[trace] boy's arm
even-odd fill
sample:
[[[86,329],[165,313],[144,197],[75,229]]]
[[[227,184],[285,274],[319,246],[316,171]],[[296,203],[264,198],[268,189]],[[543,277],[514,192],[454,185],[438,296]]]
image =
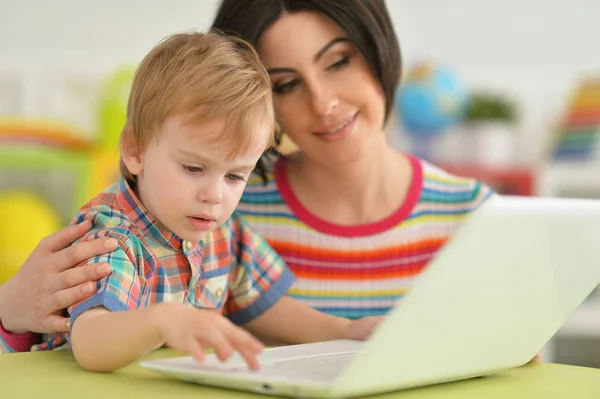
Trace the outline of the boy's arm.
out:
[[[117,248],[111,253],[89,259],[81,267],[92,267],[98,263],[108,263],[112,270],[110,275],[100,280],[95,294],[69,308],[71,319],[70,334],[68,335],[69,343],[82,367],[98,371],[108,371],[112,364],[120,364],[130,356],[134,355],[157,340],[151,337],[153,331],[150,324],[153,320],[147,316],[145,311],[139,310],[142,290],[138,268],[139,259],[145,256],[144,248],[135,236],[124,230],[114,230],[95,231],[81,241],[86,241],[98,236],[110,236],[117,240]],[[51,349],[62,344],[61,340],[55,338],[42,344],[42,349]],[[114,358],[113,363],[98,356],[103,352]],[[127,345],[129,352],[122,350],[120,343]],[[143,323],[139,323],[139,318],[146,316]],[[124,326],[118,326],[119,322],[124,322]],[[133,333],[139,333],[138,337],[132,336]],[[130,341],[136,340],[137,346]],[[137,328],[144,329],[141,333]]]
[[[150,307],[118,312],[111,312],[102,307],[94,308],[84,312],[77,318],[72,327],[70,341],[73,354],[80,366],[90,371],[107,372],[121,368],[135,361],[141,356],[163,344],[156,314],[160,309],[159,305]]]
[[[180,303],[162,303],[143,308],[119,312],[110,312],[103,308],[95,308],[87,311],[79,316],[73,325],[71,339],[72,352],[80,366],[90,371],[110,372],[132,363],[148,352],[166,343],[174,349],[194,356],[200,362],[204,357],[204,349],[213,348],[221,360],[227,359],[234,351],[238,351],[252,369],[258,368],[257,354],[262,350],[262,345],[252,336],[212,310],[197,309]]]
[[[144,288],[140,282],[139,259],[147,256],[145,249],[138,238],[125,230],[100,230],[83,239],[87,240],[95,236],[105,235],[115,238],[118,243],[116,250],[102,256],[89,259],[83,267],[89,267],[100,262],[109,263],[113,272],[107,277],[99,281],[96,294],[72,306],[69,310],[72,323],[70,327],[69,344],[76,359],[83,368],[93,371],[113,371],[130,363],[143,354],[160,345],[160,340],[154,316],[155,308],[140,308],[141,294]]]

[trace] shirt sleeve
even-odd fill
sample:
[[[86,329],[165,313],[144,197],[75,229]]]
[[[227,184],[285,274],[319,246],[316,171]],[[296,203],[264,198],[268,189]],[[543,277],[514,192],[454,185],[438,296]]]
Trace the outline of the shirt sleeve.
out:
[[[41,335],[32,332],[20,334],[12,334],[6,331],[0,320],[0,354],[3,353],[26,352],[36,343],[40,341]]]
[[[144,257],[143,247],[137,238],[127,230],[115,228],[108,230],[100,230],[90,234],[80,240],[80,242],[88,241],[102,236],[115,238],[119,244],[113,252],[91,258],[75,267],[87,267],[100,263],[108,263],[111,268],[111,274],[97,282],[97,290],[95,294],[73,305],[67,309],[71,320],[71,329],[79,315],[92,308],[103,307],[110,311],[121,311],[139,308],[142,289],[138,270],[139,260]],[[54,350],[62,349],[70,344],[70,331],[45,335],[42,343],[31,347],[31,351]]]
[[[234,213],[229,222],[234,231],[233,238],[233,248],[237,256],[237,266],[231,269],[228,300],[224,307],[224,314],[233,322],[239,325],[245,324],[259,316],[272,307],[287,291],[294,281],[294,275],[287,267],[283,261],[265,240],[238,214]]]
[[[107,263],[111,268],[111,274],[97,282],[97,290],[94,295],[70,307],[68,311],[71,317],[71,324],[84,312],[92,308],[101,306],[110,311],[121,311],[139,308],[141,298],[141,286],[138,268],[138,257],[141,253],[141,245],[135,236],[127,231],[104,230],[94,233],[91,237],[96,238],[100,236],[112,237],[117,240],[118,246],[113,252],[92,258],[85,262],[82,267],[100,263]]]

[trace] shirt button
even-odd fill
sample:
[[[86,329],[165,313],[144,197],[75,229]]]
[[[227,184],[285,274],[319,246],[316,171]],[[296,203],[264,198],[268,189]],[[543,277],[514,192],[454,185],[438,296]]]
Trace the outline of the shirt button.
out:
[[[189,250],[191,250],[193,246],[192,242],[188,241],[186,241],[184,245],[185,245],[185,247]]]
[[[223,290],[222,288],[218,288],[215,293],[215,297],[216,295],[217,299],[220,299],[221,298],[223,294]]]

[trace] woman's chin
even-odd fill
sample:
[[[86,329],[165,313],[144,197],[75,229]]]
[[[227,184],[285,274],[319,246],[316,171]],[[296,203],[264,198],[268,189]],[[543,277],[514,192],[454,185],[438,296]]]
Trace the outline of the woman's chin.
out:
[[[347,166],[360,161],[365,158],[368,154],[364,146],[348,146],[348,147],[341,149],[338,151],[329,151],[319,154],[319,163],[326,165],[330,167],[334,167]]]

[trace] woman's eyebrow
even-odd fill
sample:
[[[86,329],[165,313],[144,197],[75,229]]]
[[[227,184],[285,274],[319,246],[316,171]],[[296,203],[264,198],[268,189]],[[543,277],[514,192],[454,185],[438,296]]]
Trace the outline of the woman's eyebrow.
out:
[[[344,42],[353,42],[349,38],[343,37],[335,38],[326,44],[317,52],[313,58],[314,62],[318,62],[321,57],[333,46],[339,43]],[[292,68],[287,68],[268,68],[267,71],[270,75],[274,74],[287,73],[293,73],[296,71]]]
[[[352,41],[348,38],[344,37],[339,37],[332,40],[324,46],[315,54],[314,58],[314,62],[316,62],[323,56],[326,51],[336,44],[342,42],[350,42]]]

